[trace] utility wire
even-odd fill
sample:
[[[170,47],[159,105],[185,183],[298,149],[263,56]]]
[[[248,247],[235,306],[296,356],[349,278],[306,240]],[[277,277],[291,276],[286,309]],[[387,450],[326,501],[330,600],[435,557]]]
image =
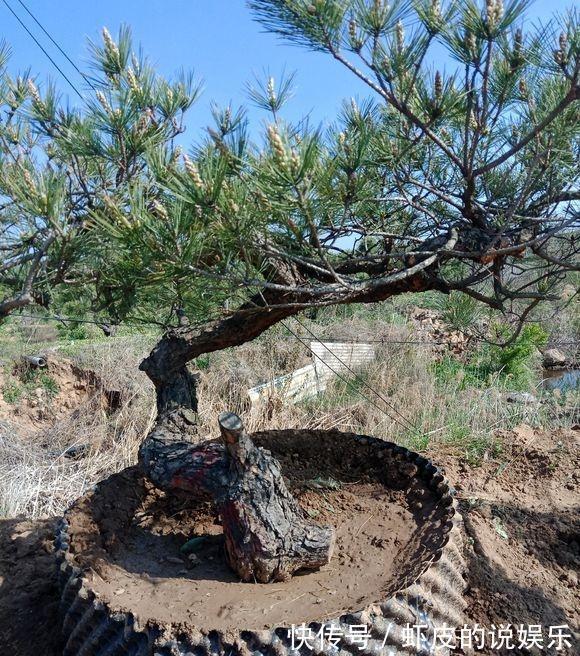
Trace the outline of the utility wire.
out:
[[[98,325],[102,325],[106,324],[111,325],[115,325],[115,324],[104,319],[101,321],[77,318],[69,317],[64,317],[60,315],[43,315],[19,314],[17,315],[12,315],[13,318],[28,318],[40,320],[51,320],[63,323],[81,323]]]
[[[407,425],[407,427],[413,430],[417,430],[417,427],[409,420],[384,396],[370,385],[362,378],[338,356],[323,342],[304,324],[295,316],[294,318],[298,324],[312,336],[316,341],[322,345],[324,349],[328,352],[360,383],[371,391],[399,416]],[[318,358],[327,366],[329,366],[322,358]]]
[[[329,338],[324,342],[318,337],[314,337],[315,340],[324,344],[331,344],[335,342],[345,342],[351,344],[413,345],[429,347],[437,345],[449,345],[449,342],[444,340],[401,340],[373,339],[367,338],[360,340],[334,340]],[[86,323],[98,325],[106,324],[119,325],[110,319],[90,320],[77,317],[54,315],[38,315],[22,313],[9,315],[11,319],[25,318],[48,321],[67,322]],[[172,327],[172,324],[166,324],[156,321],[150,321],[134,318],[131,320],[140,323],[138,324],[155,326],[163,328]],[[564,341],[554,340],[549,343],[558,346],[574,346],[580,349],[580,341]],[[280,339],[294,339],[297,337],[293,334],[280,336]],[[482,339],[471,335],[470,340],[478,342],[486,342]],[[192,326],[204,324],[205,320],[190,324]],[[298,336],[305,339],[309,339],[309,335],[302,335],[298,334]],[[305,328],[312,338],[313,333]]]
[[[71,87],[74,90],[81,100],[84,100],[83,95],[59,66],[22,20],[6,0],[2,0],[3,3],[23,28],[49,60],[55,68],[68,83]]]
[[[53,44],[72,66],[77,72],[89,85],[95,92],[97,90],[88,76],[80,70],[76,64],[53,37],[22,0],[16,0],[24,9],[50,40]]]

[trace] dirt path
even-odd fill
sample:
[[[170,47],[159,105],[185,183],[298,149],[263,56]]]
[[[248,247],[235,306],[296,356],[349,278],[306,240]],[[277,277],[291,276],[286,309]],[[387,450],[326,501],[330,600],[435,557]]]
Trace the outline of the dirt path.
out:
[[[545,627],[567,624],[577,632],[580,627],[580,589],[578,585],[580,566],[580,529],[579,522],[580,492],[580,430],[539,431],[524,426],[501,435],[504,446],[501,461],[487,461],[479,468],[470,468],[458,458],[430,456],[445,466],[448,475],[457,488],[471,544],[468,548],[469,575],[467,596],[470,622],[486,626],[509,623],[517,625],[541,624]],[[56,575],[51,557],[51,544],[54,520],[29,521],[21,519],[0,520],[0,654],[8,653],[12,656],[59,656],[56,596]],[[512,649],[509,654],[528,653]],[[481,653],[498,654],[503,652],[495,650]]]

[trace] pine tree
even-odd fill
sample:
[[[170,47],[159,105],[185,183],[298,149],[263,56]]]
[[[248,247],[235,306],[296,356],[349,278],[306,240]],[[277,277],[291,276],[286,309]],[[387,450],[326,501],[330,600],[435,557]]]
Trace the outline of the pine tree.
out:
[[[250,0],[250,6],[264,26],[291,41],[329,55],[367,85],[374,98],[367,102],[349,101],[328,133],[283,121],[283,105],[291,90],[291,81],[269,79],[250,88],[252,101],[270,113],[269,124],[259,144],[250,141],[244,111],[215,107],[206,138],[183,157],[171,143],[196,92],[188,79],[170,85],[132,55],[126,34],[116,42],[105,32],[104,45],[93,50],[102,72],[94,100],[81,112],[61,109],[53,90],[41,95],[32,83],[6,81],[3,97],[15,106],[2,126],[2,193],[8,200],[2,215],[2,285],[18,284],[20,291],[0,302],[4,314],[33,299],[40,275],[52,285],[72,282],[70,273],[91,284],[102,307],[131,305],[133,299],[167,290],[227,302],[228,310],[207,322],[170,328],[141,366],[157,389],[158,420],[139,452],[142,469],[160,487],[171,490],[184,485],[190,493],[206,463],[216,461],[212,446],[193,447],[182,440],[195,432],[196,381],[185,365],[196,356],[247,342],[275,324],[306,309],[339,304],[379,302],[403,293],[431,290],[462,293],[501,312],[518,314],[519,326],[539,303],[554,296],[556,286],[567,272],[580,269],[578,254],[578,186],[580,31],[575,10],[530,33],[524,30],[526,0],[474,2],[355,0]],[[276,573],[254,553],[249,563],[232,546],[231,563],[241,576],[266,580],[290,574],[305,561],[280,543],[289,560]],[[238,474],[255,455],[238,423],[227,416],[221,424],[225,442]],[[451,70],[432,69],[433,52],[444,47],[455,63]],[[221,463],[203,491],[219,495]],[[329,535],[319,535],[317,563],[330,547]],[[263,476],[277,476],[266,461],[259,463]],[[23,103],[29,108],[27,118],[18,110]]]

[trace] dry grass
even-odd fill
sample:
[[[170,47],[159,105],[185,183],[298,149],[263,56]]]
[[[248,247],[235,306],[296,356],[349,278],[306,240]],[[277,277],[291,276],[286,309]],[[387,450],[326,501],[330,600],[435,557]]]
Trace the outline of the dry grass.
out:
[[[430,453],[451,450],[472,460],[501,455],[501,444],[494,435],[497,428],[505,429],[522,422],[537,426],[565,424],[578,420],[578,397],[568,397],[566,409],[561,399],[546,397],[546,403],[526,405],[506,403],[503,383],[492,379],[486,389],[463,388],[461,379],[438,382],[432,371],[437,354],[427,346],[383,344],[378,349],[376,361],[348,383],[337,380],[320,397],[292,405],[277,397],[257,408],[250,408],[246,392],[248,388],[311,362],[308,349],[295,340],[283,338],[279,332],[272,332],[253,342],[231,351],[220,352],[198,362],[203,374],[200,389],[200,433],[204,436],[215,435],[217,414],[227,409],[241,413],[249,431],[277,428],[335,428],[379,436]],[[18,437],[7,427],[0,426],[0,516],[12,516],[22,513],[32,517],[57,514],[98,480],[135,462],[138,446],[156,417],[152,387],[136,366],[155,341],[155,337],[138,337],[85,344],[71,353],[77,362],[95,370],[109,387],[125,389],[128,401],[120,411],[108,416],[95,401],[85,405],[67,419],[34,434]],[[412,329],[398,320],[367,320],[346,317],[338,323],[315,327],[318,334],[336,339],[388,339],[400,341],[414,337]],[[75,460],[62,455],[68,448],[87,444],[86,451]],[[369,388],[377,391],[389,402],[379,399]]]
[[[0,426],[0,516],[13,516],[25,514],[31,517],[59,514],[86,489],[108,475],[135,462],[138,446],[152,424],[154,417],[154,402],[152,390],[136,365],[149,346],[140,340],[130,342],[125,340],[103,345],[87,346],[76,360],[81,364],[93,369],[102,377],[106,387],[125,390],[126,402],[120,410],[112,415],[107,415],[97,397],[76,409],[69,417],[41,430],[27,434],[16,434],[14,426]],[[75,459],[65,455],[76,449],[81,452]]]

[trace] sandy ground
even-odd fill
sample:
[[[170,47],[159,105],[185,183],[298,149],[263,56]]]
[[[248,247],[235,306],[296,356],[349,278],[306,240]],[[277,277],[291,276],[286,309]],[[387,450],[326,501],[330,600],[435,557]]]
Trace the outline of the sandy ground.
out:
[[[469,621],[488,627],[502,623],[520,625],[541,624],[547,630],[548,626],[567,625],[577,633],[580,622],[580,589],[577,582],[580,565],[579,489],[580,479],[579,460],[580,430],[535,431],[525,425],[503,434],[504,450],[501,460],[484,462],[480,467],[472,468],[458,458],[429,455],[445,467],[460,499],[468,536],[467,558],[469,566],[467,597]],[[34,522],[21,518],[0,521],[0,653],[15,656],[56,656],[60,654],[58,635],[56,580],[51,541],[54,529],[54,518]],[[539,653],[579,654],[577,642],[570,650],[557,652],[543,651]],[[500,650],[484,650],[483,654],[500,654]],[[530,653],[515,649],[505,653]]]

